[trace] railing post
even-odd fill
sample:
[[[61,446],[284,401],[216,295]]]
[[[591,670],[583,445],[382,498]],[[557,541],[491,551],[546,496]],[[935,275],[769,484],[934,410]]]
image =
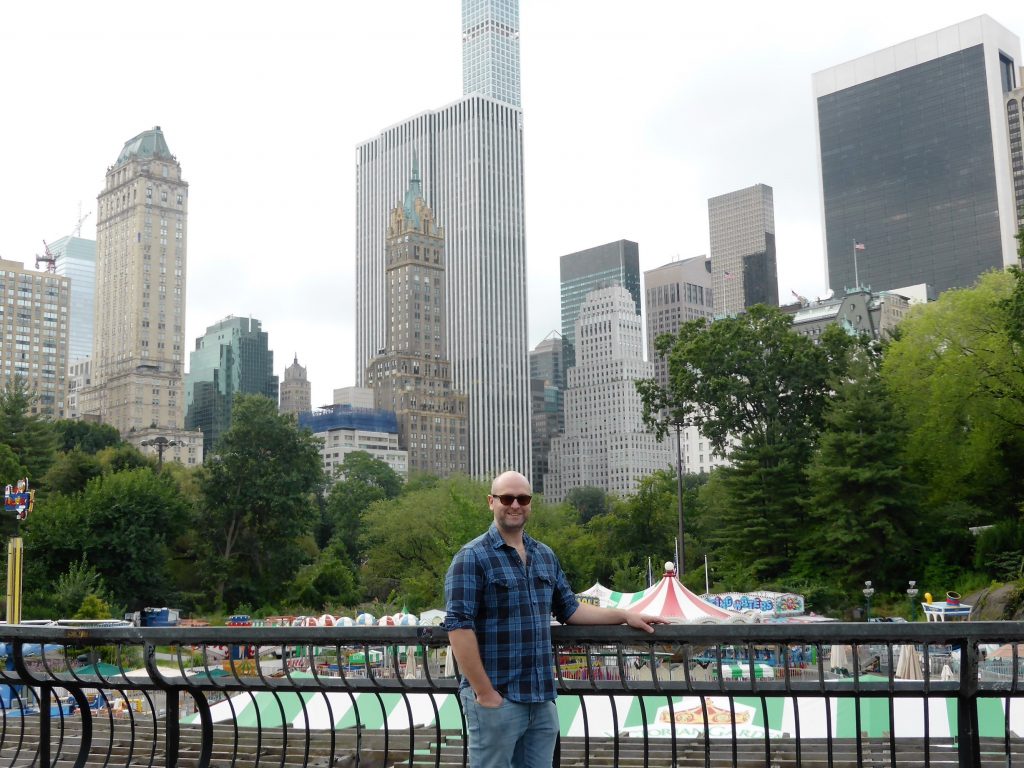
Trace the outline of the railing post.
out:
[[[50,702],[52,687],[47,685],[41,685],[39,691],[39,748],[38,752],[39,758],[39,764],[41,768],[48,768],[51,764],[50,748],[51,730],[51,715]]]
[[[964,638],[961,642],[960,669],[960,681],[957,700],[957,727],[958,761],[960,768],[980,768],[980,742],[977,705],[978,681],[979,672],[977,647],[974,642]]]
[[[164,690],[165,696],[165,710],[164,710],[166,765],[170,767],[177,766],[179,757],[180,732],[178,690],[173,688],[168,688]]]

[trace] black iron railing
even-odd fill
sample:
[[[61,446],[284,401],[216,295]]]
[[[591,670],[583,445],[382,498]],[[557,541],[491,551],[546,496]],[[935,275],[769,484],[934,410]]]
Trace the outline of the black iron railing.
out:
[[[946,765],[975,766],[1024,764],[1024,704],[1020,681],[1024,670],[1024,626],[1016,621],[951,624],[666,625],[649,635],[622,627],[564,627],[554,630],[561,735],[555,763],[568,766],[786,765]],[[466,738],[445,631],[429,627],[147,629],[13,626],[0,628],[7,655],[0,677],[0,765],[323,765],[465,765]]]

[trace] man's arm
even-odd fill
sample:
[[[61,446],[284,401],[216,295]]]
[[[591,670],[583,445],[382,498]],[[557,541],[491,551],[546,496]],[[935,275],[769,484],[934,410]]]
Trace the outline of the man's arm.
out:
[[[499,707],[502,702],[502,697],[494,687],[484,668],[475,631],[471,629],[452,629],[448,634],[451,651],[457,660],[460,671],[469,683],[476,696],[478,703],[485,707]]]
[[[567,624],[584,625],[610,625],[625,624],[633,628],[650,632],[654,631],[652,624],[659,624],[668,623],[663,619],[654,615],[642,614],[615,608],[598,607],[581,601],[577,608],[567,620]]]

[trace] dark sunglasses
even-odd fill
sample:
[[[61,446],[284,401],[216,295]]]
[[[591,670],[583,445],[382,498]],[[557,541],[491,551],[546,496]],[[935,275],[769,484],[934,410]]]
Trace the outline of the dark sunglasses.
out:
[[[527,494],[514,495],[512,494],[501,494],[499,495],[491,494],[491,497],[500,501],[503,506],[510,506],[514,501],[518,501],[519,505],[524,507],[530,504],[532,500],[532,496]]]

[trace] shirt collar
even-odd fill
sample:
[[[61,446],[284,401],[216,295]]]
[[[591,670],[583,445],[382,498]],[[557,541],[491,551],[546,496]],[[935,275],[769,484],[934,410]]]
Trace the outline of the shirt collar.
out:
[[[488,542],[493,549],[499,549],[506,545],[506,543],[498,531],[495,523],[492,522],[488,530],[487,535]],[[524,545],[527,552],[532,552],[535,546],[535,541],[524,531],[523,535]]]

